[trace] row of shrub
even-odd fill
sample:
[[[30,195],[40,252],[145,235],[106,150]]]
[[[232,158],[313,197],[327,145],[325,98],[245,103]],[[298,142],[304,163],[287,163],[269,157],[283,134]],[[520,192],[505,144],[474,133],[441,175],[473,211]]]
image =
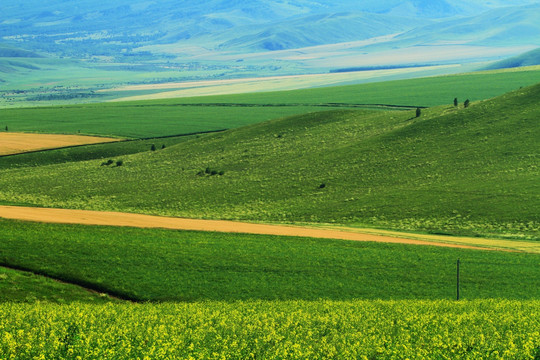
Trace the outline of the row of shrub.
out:
[[[209,167],[208,167],[204,170],[202,170],[197,173],[198,176],[213,176],[217,175],[221,176],[225,174],[226,173],[222,170],[218,171],[219,170],[212,169]]]
[[[118,167],[123,165],[123,160],[117,160],[115,161],[111,159],[110,159],[106,161],[101,163],[101,166],[109,166],[114,164]]]

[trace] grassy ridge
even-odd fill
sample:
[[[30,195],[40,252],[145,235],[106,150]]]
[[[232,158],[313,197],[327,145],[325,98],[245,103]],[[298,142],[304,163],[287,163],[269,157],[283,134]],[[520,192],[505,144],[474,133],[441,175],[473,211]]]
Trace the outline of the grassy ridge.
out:
[[[490,98],[518,88],[540,82],[540,68],[524,68],[511,71],[498,71],[367,84],[291,91],[234,95],[132,102],[93,104],[73,106],[20,109],[5,109],[0,111],[0,130],[7,124],[12,131],[32,131],[52,133],[75,133],[112,135],[135,138],[178,134],[237,127],[286,116],[321,110],[317,105],[334,103],[345,104],[391,104],[417,106],[433,106],[451,103],[456,96],[461,102],[468,98],[472,101]],[[250,104],[256,107],[230,106]]]
[[[458,257],[462,262],[462,296],[466,299],[491,298],[540,299],[540,278],[539,255],[532,254],[467,250],[422,246],[267,236],[124,228],[42,224],[0,220],[0,263],[33,271],[122,297],[142,301],[202,301],[207,300],[230,301],[254,299],[277,300],[305,300],[328,299],[338,300],[363,299],[451,299],[455,297],[455,268]]]
[[[43,301],[60,303],[79,302],[101,303],[111,301],[110,297],[89,291],[83,288],[71,284],[63,283],[27,272],[0,267],[0,303],[11,302],[24,302],[33,303],[37,301]]]
[[[90,305],[74,304],[67,306],[44,304],[0,304],[0,334],[4,335],[0,347],[0,356],[6,358],[32,358],[41,356],[58,359],[78,358],[93,359],[107,358],[124,359],[144,358],[159,359],[181,358],[188,359],[387,359],[534,359],[540,357],[540,302],[492,300],[457,302],[441,301],[355,301],[345,302],[325,301],[265,302],[208,302],[193,304],[130,305],[126,304]]]
[[[150,154],[144,153],[126,157],[125,166],[113,169],[100,167],[97,161],[8,170],[0,176],[0,201],[48,206],[139,212],[190,217],[290,221],[354,223],[411,230],[423,230],[471,235],[483,234],[537,238],[539,233],[537,177],[537,160],[540,130],[538,126],[540,86],[534,86],[491,100],[474,104],[467,109],[444,106],[423,111],[418,119],[413,112],[347,111],[325,112],[272,121],[193,140]],[[207,168],[225,175],[209,176],[203,171]]]

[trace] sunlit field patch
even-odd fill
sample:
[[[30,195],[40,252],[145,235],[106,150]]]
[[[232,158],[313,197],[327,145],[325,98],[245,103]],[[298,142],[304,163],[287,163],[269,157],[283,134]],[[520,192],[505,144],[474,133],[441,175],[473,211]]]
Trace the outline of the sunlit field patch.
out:
[[[46,134],[19,133],[5,132],[0,132],[0,155],[4,155],[15,154],[32,151],[39,150],[65,147],[78,145],[82,145],[120,141],[118,139],[99,137],[72,135]]]

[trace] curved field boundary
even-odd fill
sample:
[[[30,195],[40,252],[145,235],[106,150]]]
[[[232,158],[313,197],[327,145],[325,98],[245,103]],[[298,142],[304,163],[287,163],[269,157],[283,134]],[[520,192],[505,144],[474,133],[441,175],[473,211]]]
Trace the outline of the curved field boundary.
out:
[[[492,247],[484,247],[453,243],[441,242],[362,233],[329,229],[321,229],[298,226],[261,224],[231,221],[190,219],[128,213],[48,208],[9,206],[0,206],[0,218],[28,221],[52,223],[110,226],[120,226],[142,228],[154,228],[201,231],[286,236],[363,241],[407,244],[483,250],[510,250],[498,248],[495,243]]]

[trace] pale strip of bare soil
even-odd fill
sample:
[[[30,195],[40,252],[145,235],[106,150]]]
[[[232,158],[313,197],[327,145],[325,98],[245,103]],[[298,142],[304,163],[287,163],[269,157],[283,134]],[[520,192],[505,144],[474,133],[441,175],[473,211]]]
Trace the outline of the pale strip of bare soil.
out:
[[[49,149],[80,145],[84,145],[109,142],[119,141],[119,139],[100,137],[73,135],[49,134],[20,133],[10,132],[0,132],[0,155],[6,155],[22,153],[32,151]]]
[[[0,206],[0,218],[39,222],[89,225],[118,226],[142,228],[155,228],[233,233],[239,233],[319,238],[408,244],[484,250],[501,250],[491,247],[481,247],[462,244],[456,244],[416,239],[412,239],[389,236],[378,235],[328,229],[319,229],[307,227],[280,225],[261,224],[231,221],[190,219],[167,217],[138,214],[114,212],[45,208],[9,206]]]
[[[159,92],[142,95],[131,95],[111,100],[115,102],[121,101],[154,100],[173,98],[205,96],[248,93],[266,91],[281,91],[310,88],[324,86],[348,84],[352,81],[372,81],[373,79],[391,76],[400,76],[425,71],[433,71],[448,72],[454,66],[444,65],[440,66],[359,71],[355,72],[277,76],[231,79],[194,81],[154,84],[132,85],[115,88],[99,90],[101,92],[121,91],[125,92],[143,90],[163,90]]]
[[[331,224],[307,224],[304,226],[327,229],[332,229],[365,234],[369,234],[403,238],[431,241],[445,243],[459,244],[471,246],[485,247],[503,250],[518,251],[532,253],[540,253],[540,241],[530,240],[502,239],[495,239],[476,237],[454,236],[449,235],[429,234],[411,233],[378,229],[374,229]]]

